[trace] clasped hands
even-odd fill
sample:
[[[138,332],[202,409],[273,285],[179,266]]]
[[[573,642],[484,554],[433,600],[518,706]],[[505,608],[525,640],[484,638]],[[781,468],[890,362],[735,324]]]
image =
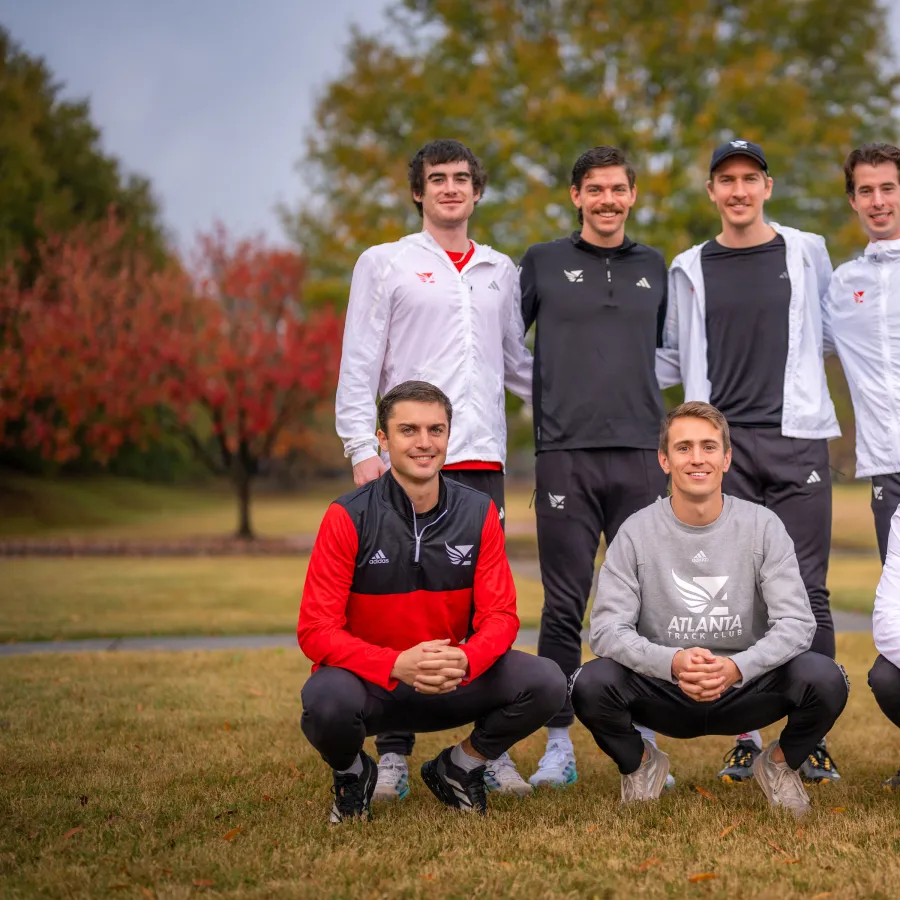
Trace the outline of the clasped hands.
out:
[[[450,639],[443,639],[423,642],[399,653],[390,676],[410,686],[418,692],[426,694],[439,694],[451,692],[459,685],[468,672],[469,664],[465,652],[459,647],[450,646]]]
[[[717,656],[705,648],[694,647],[680,650],[674,656],[672,662],[672,673],[682,691],[689,697],[698,702],[710,702],[719,699],[726,690],[742,678],[740,670],[730,658]]]

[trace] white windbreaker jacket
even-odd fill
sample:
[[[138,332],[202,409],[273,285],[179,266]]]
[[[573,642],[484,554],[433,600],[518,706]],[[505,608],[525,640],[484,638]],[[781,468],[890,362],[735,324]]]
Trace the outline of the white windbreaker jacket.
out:
[[[788,351],[785,369],[782,434],[789,437],[815,439],[840,437],[840,430],[826,380],[823,361],[823,331],[821,299],[827,290],[832,269],[824,239],[820,236],[770,222],[771,227],[785,239],[787,268],[791,284]],[[662,349],[657,352],[657,377],[662,388],[683,382],[686,400],[709,402],[711,391],[707,368],[706,307],[701,258],[701,243],[674,258],[669,275],[669,302]]]
[[[835,270],[823,308],[826,329],[834,343],[851,391],[856,424],[857,478],[900,472],[900,240],[871,242],[862,257],[843,264]]]
[[[892,518],[886,559],[881,578],[876,591],[872,625],[874,642],[878,651],[894,665],[900,667],[900,506]]]
[[[365,250],[354,268],[346,320],[336,404],[336,428],[353,465],[378,454],[375,435],[376,398],[407,379],[432,382],[446,393],[454,407],[447,462],[480,461],[505,463],[507,434],[504,387],[530,403],[533,360],[525,345],[518,273],[510,258],[484,245],[477,245],[469,262],[460,274],[445,252],[427,231]]]

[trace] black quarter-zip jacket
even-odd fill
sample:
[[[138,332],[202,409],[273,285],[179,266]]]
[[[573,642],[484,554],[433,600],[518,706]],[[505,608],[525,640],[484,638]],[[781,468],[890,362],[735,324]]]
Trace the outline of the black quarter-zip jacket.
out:
[[[577,232],[568,237],[531,246],[522,259],[520,269],[523,316],[526,330],[535,324],[533,399],[536,450],[611,448],[656,449],[664,408],[655,373],[655,350],[660,346],[667,305],[667,268],[661,252],[626,238],[617,248],[599,248],[584,241]]]

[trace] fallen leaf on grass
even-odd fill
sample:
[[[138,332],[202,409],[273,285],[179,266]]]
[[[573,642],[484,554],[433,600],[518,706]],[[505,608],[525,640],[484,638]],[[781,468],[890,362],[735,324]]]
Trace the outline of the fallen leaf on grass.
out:
[[[707,872],[705,873],[700,873],[688,876],[688,881],[691,883],[696,883],[716,879],[717,875],[711,872]]]
[[[260,691],[255,689],[249,689],[248,693],[249,693],[250,696],[257,697],[262,697],[264,693]]]
[[[833,814],[842,814],[846,812],[846,807],[833,807],[828,810]]]
[[[725,837],[735,829],[738,825],[732,824],[723,829],[719,836],[720,839]]]
[[[639,871],[645,871],[649,869],[653,866],[661,862],[661,858],[653,858],[649,858],[645,860],[635,868]]]
[[[224,722],[224,730],[230,732],[231,730],[231,726],[228,721]]]
[[[149,889],[145,887],[140,887],[140,891],[143,895],[152,899],[154,896],[153,892]]]
[[[268,795],[264,794],[262,798],[265,801],[274,801],[274,798]]]
[[[70,829],[63,835],[64,839],[68,839],[77,833],[83,830],[83,826],[78,826]]]
[[[694,785],[693,788],[696,792],[707,800],[715,801],[718,799],[706,789],[699,785]]]
[[[141,703],[137,704],[137,711],[139,712],[143,711],[143,704],[139,704]]]
[[[790,858],[782,860],[782,864],[786,865],[797,864],[801,862],[801,858]]]
[[[513,867],[512,863],[508,861],[501,861],[500,864],[502,867],[508,871],[512,871]]]
[[[796,837],[799,838],[803,838],[804,834],[804,830],[802,826],[797,828],[796,833]]]
[[[766,842],[772,849],[786,857],[790,856],[786,851],[776,844],[771,841],[767,840]]]
[[[423,873],[420,877],[425,880],[434,880],[434,874],[430,873]]]
[[[290,762],[289,766],[294,777],[302,777],[300,771],[295,764],[291,763]]]
[[[222,839],[226,841],[231,841],[239,834],[243,831],[243,828],[239,826],[232,829],[222,835]]]
[[[201,887],[209,887],[213,886],[214,882],[208,879],[194,879],[192,882],[194,886]]]
[[[597,830],[597,826],[595,825],[590,825],[586,826],[586,831],[591,832],[593,832]]]

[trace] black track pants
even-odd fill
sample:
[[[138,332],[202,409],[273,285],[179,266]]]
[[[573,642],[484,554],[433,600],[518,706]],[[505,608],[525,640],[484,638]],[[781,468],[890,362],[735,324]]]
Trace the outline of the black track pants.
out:
[[[811,650],[835,658],[834,629],[826,584],[831,541],[832,513],[832,494],[827,441],[784,437],[778,428],[752,428],[735,426],[730,429],[733,451],[732,466],[724,476],[723,489],[727,494],[765,506],[779,516],[794,544],[800,571],[817,625]]]
[[[891,520],[900,503],[900,473],[871,476],[872,492],[871,505],[881,561],[883,566],[886,559]]]
[[[501,526],[505,529],[505,486],[503,471],[481,470],[448,470],[442,472],[444,477],[488,494],[492,499],[501,517]],[[376,751],[379,756],[389,753],[395,753],[406,756],[411,755],[415,742],[415,734],[408,732],[390,732],[379,733],[376,739]]]
[[[473,747],[487,759],[495,759],[516,743],[541,728],[563,703],[566,693],[566,678],[553,662],[516,650],[510,650],[499,658],[493,666],[473,681],[447,694],[431,695],[423,694],[402,683],[390,692],[344,669],[333,667],[322,667],[310,676],[302,690],[303,711],[301,725],[304,734],[328,765],[336,769],[349,768],[362,748],[366,736],[389,730],[427,732],[456,728],[475,722],[471,738]]]
[[[541,451],[536,458],[536,503],[538,544],[544,598],[538,646],[539,655],[554,660],[568,677],[581,665],[582,653],[581,631],[594,573],[594,563],[602,532],[609,546],[625,519],[667,493],[667,477],[661,468],[655,450],[616,448],[612,449]],[[575,720],[569,700],[549,724],[555,727],[569,726]]]
[[[692,738],[708,734],[734,735],[760,729],[787,715],[787,722],[779,740],[788,764],[795,770],[827,733],[844,708],[848,695],[848,683],[841,667],[829,657],[808,651],[743,687],[728,689],[719,700],[706,703],[691,700],[676,684],[638,674],[609,659],[596,659],[586,663],[574,679],[572,699],[577,717],[591,732],[598,746],[614,760],[622,774],[631,774],[639,767],[644,750],[642,738],[632,724],[635,720],[661,734],[676,738]]]
[[[878,704],[882,711],[893,724],[900,727],[900,670],[883,656],[879,655],[868,675],[868,682]]]

